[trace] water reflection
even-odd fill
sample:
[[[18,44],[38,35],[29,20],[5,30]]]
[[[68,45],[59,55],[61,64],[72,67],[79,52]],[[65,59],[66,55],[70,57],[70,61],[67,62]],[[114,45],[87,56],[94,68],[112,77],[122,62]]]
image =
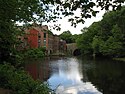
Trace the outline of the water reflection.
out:
[[[48,60],[44,60],[44,63],[43,60],[29,59],[25,61],[26,62],[25,69],[28,73],[29,74],[31,75],[34,80],[37,80],[38,79],[42,81],[46,81],[50,76],[51,67],[50,69]]]
[[[124,74],[125,70],[125,62],[114,61],[107,59],[99,59],[94,62],[95,67],[93,67],[86,69],[86,73],[89,80],[90,81],[102,92],[104,93],[102,94],[125,94],[125,72]],[[84,58],[84,62],[87,62],[89,60],[85,60]],[[84,63],[86,64],[88,63]],[[84,67],[84,64],[83,65]]]
[[[76,58],[62,58],[64,59],[57,60],[50,63],[52,69],[52,73],[49,79],[48,78],[48,83],[49,83],[51,88],[54,89],[56,89],[56,93],[59,94],[102,94],[89,82],[84,82],[82,81],[83,77],[84,76],[82,72],[82,68],[80,64]]]
[[[88,60],[86,57],[78,58],[73,58],[75,57],[69,58],[64,58],[57,57],[53,58],[48,58],[42,61],[43,60],[28,60],[26,65],[25,66],[25,71],[26,69],[31,76],[35,79],[39,79],[42,81],[48,81],[50,85],[50,88],[55,89],[57,94],[101,94],[101,92],[104,94],[125,94],[125,89],[124,91],[125,83],[125,63],[123,62],[119,62],[107,59],[108,58],[103,58],[94,60],[89,57]],[[98,87],[98,91],[97,89]]]

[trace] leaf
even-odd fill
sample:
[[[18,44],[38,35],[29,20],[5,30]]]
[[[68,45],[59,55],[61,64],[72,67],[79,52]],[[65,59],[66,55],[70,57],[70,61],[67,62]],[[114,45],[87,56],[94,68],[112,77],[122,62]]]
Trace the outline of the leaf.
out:
[[[59,10],[59,6],[57,6],[56,8],[57,12]]]
[[[75,16],[76,20],[77,19],[81,17]]]
[[[70,4],[69,3],[65,3],[64,6],[64,8],[69,8],[70,10]]]
[[[58,4],[59,4],[63,3],[59,0],[56,0],[57,5]]]
[[[122,4],[118,5],[116,9],[119,10],[122,8],[121,5]]]
[[[71,21],[75,21],[73,20],[75,19],[71,18],[67,20],[70,22]]]
[[[90,2],[89,5],[89,7],[91,7],[95,6],[95,3],[94,2]]]
[[[95,17],[98,12],[99,11],[94,11],[93,10],[92,15]]]

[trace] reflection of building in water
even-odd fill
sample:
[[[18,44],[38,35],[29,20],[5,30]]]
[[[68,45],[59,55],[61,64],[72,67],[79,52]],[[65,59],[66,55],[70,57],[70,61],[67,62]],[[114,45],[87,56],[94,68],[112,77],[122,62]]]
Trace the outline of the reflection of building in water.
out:
[[[39,78],[40,80],[45,81],[50,77],[50,73],[49,62],[45,60],[44,63],[42,63],[44,62],[40,63],[39,70]]]
[[[29,73],[29,75],[33,76],[31,77],[36,80],[39,79],[42,81],[44,81],[48,79],[50,75],[50,70],[48,62],[41,62],[41,60],[35,60],[37,61],[33,60],[28,60],[30,61],[27,61],[31,63],[27,63],[25,66],[25,70]]]
[[[26,63],[25,69],[29,74],[30,76],[31,74],[32,78],[36,80],[37,78],[38,80],[38,68],[37,63],[28,63],[27,65]]]

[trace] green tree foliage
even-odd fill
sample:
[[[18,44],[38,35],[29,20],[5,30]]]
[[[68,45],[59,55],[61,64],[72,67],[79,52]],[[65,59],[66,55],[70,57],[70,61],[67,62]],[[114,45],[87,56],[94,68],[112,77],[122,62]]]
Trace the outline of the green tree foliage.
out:
[[[123,49],[124,51],[123,44],[123,35],[120,29],[116,24],[112,29],[111,33],[113,34],[110,36],[109,37],[105,42],[106,43],[102,43],[104,44],[100,47],[100,51],[105,55],[111,55],[109,56],[113,55],[111,56],[115,55],[119,55],[122,54]]]
[[[111,56],[119,54],[121,49],[122,49],[122,43],[121,42],[117,42],[113,40],[115,39],[111,36],[100,48],[100,50],[102,53],[102,54]]]
[[[17,27],[16,22],[23,22],[25,23],[38,21],[41,22],[46,20],[47,21],[51,18],[45,13],[49,11],[50,10],[46,7],[48,6],[42,2],[40,2],[40,0],[1,0],[0,3],[0,63],[4,65],[0,65],[0,87],[5,88],[12,90],[13,94],[48,94],[48,90],[46,85],[43,85],[34,81],[22,71],[19,71],[9,65],[7,65],[7,66],[2,63],[7,62],[8,62],[12,64],[16,66],[20,63],[16,60],[21,60],[19,54],[16,50],[16,46],[19,42],[18,40],[18,36],[20,36],[20,32],[21,30]],[[39,52],[38,54],[40,54]],[[43,56],[43,53],[42,54]]]
[[[66,41],[66,43],[75,43],[77,39],[79,36],[76,34],[72,35],[70,31],[68,30],[69,31],[64,31],[63,33],[59,35],[60,38]]]
[[[79,36],[78,34],[73,34],[75,35],[72,35],[72,38],[71,36],[73,43],[75,43]]]
[[[80,49],[81,49],[84,54],[93,53],[92,46],[92,44],[91,44],[93,40],[93,38],[95,35],[95,33],[96,35],[98,31],[100,27],[99,28],[99,23],[96,22],[94,23],[88,28],[83,28],[82,30],[83,34],[77,39],[77,44]]]
[[[50,90],[51,89],[49,89],[47,84],[44,84],[39,81],[34,81],[25,71],[17,69],[12,66],[7,64],[3,65],[0,64],[0,87],[7,89],[9,89],[10,90],[12,94],[49,94]]]
[[[72,36],[72,35],[70,31],[64,31],[63,33],[59,35],[60,38],[66,41],[66,43],[73,43]]]
[[[75,10],[80,9],[81,13],[80,12],[80,16],[71,17],[69,20],[72,24],[72,26],[76,26],[78,22],[79,24],[80,22],[84,23],[84,19],[82,18],[91,18],[92,16],[96,16],[96,15],[99,11],[98,12],[95,8],[94,10],[95,5],[97,7],[101,7],[102,11],[103,9],[108,10],[110,9],[108,8],[112,8],[112,10],[116,10],[120,9],[122,5],[125,1],[123,0],[94,0],[96,1],[92,0],[94,1],[90,0],[55,0],[56,3],[54,3],[54,0],[43,0],[49,3],[51,3],[49,2],[53,3],[53,5],[57,4],[57,8],[56,9],[58,10],[55,10],[55,14],[60,14],[65,16],[74,15],[74,11],[77,11]],[[57,11],[61,11],[61,13],[59,12]]]
[[[94,55],[95,54],[101,53],[100,52],[100,47],[103,45],[101,45],[103,42],[101,39],[96,36],[93,38],[92,45]]]
[[[8,0],[10,1],[6,0],[2,0],[0,3],[0,45],[1,43],[0,50],[0,62],[7,61],[9,61],[11,64],[12,59],[15,59],[15,46],[17,43],[18,38],[17,40],[17,38],[19,31],[16,27],[15,23],[16,21],[25,22],[33,21],[37,20],[34,16],[35,14],[40,17],[37,18],[44,16],[44,10],[41,6],[39,1],[37,0],[31,0],[33,1],[27,0]]]
[[[122,32],[125,32],[125,23],[124,25],[125,19],[125,15],[124,17],[125,13],[125,8],[122,8],[121,11],[117,11],[117,17],[118,21],[117,19],[117,24],[120,28]]]
[[[125,38],[124,28],[123,28],[125,23],[123,23],[124,19],[124,17],[125,15],[121,15],[121,13],[124,14],[123,12],[125,8],[123,6],[121,10],[114,11],[110,11],[104,14],[103,19],[101,21],[94,23],[88,28],[87,32],[82,31],[84,32],[83,33],[81,37],[77,42],[78,45],[80,49],[82,49],[85,54],[87,53],[85,52],[89,53],[93,53],[98,55],[99,54],[111,56],[123,56],[125,55],[124,50],[125,50],[124,47],[125,42],[123,41],[125,41],[124,36]]]
[[[43,58],[45,55],[45,48],[38,48],[34,49],[29,49],[25,52],[24,57],[27,58]]]
[[[77,40],[77,44],[79,48],[80,48],[83,53],[87,54],[91,52],[92,51],[91,42],[90,43],[91,39],[87,37],[89,37],[89,34],[87,33],[83,33]]]

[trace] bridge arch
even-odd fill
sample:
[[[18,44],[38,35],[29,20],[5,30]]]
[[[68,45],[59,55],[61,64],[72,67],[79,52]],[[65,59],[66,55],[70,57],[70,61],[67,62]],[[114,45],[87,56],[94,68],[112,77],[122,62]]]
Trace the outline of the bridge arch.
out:
[[[76,49],[73,51],[73,55],[76,56],[81,55],[81,50],[80,49]]]
[[[80,48],[79,50],[76,44],[77,43],[69,43],[71,44],[67,44],[67,52],[68,54],[76,56],[76,55],[80,55]]]

